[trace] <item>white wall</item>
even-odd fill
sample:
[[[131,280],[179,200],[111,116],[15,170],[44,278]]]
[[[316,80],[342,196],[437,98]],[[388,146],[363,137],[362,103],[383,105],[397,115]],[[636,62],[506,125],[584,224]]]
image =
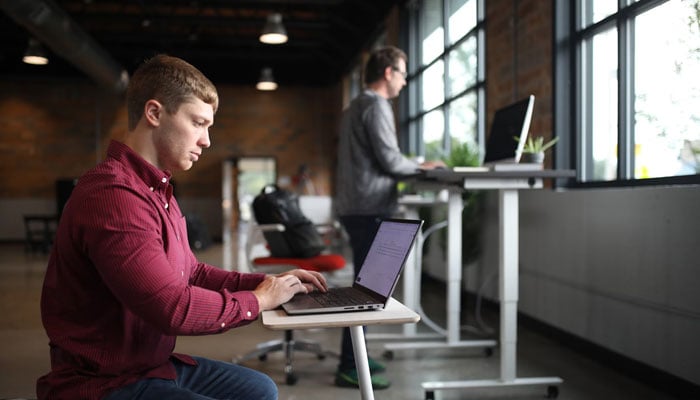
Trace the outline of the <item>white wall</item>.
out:
[[[700,385],[700,229],[700,186],[556,191],[522,191],[520,197],[520,312],[621,354]],[[497,249],[496,200],[495,193],[489,193],[487,204],[487,224],[484,235],[486,245],[479,268],[464,271],[470,290],[475,290],[483,279],[497,270]],[[488,297],[497,298],[497,279],[487,289]]]

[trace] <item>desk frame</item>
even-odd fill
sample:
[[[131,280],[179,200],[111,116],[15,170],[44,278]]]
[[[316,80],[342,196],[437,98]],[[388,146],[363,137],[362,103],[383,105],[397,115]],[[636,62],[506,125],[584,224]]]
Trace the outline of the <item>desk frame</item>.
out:
[[[460,299],[461,267],[457,276],[452,279],[457,281],[456,299],[448,302],[448,325],[446,329],[427,325],[436,333],[417,333],[417,325],[404,325],[402,334],[367,334],[368,340],[396,340],[401,342],[387,343],[384,347],[390,357],[393,350],[422,349],[460,348],[472,347],[489,349],[497,346],[497,341],[489,339],[481,340],[461,340],[460,332],[461,328],[460,323],[461,303]],[[418,312],[425,323],[432,322],[424,312],[420,303],[420,275],[422,268],[422,250],[427,234],[419,231],[414,246],[414,251],[411,252],[402,276],[403,288],[403,302],[409,308]],[[458,213],[454,215],[448,214],[448,221],[458,216],[460,222],[447,223],[448,235],[448,242],[453,243],[462,243],[462,233],[461,228],[450,231],[450,226],[461,226],[462,214],[461,189],[452,187],[447,190],[455,191],[456,195],[451,201],[460,201],[450,206],[456,209],[447,213]],[[400,199],[399,202],[407,208],[406,217],[412,219],[418,219],[417,207],[451,204],[449,195],[446,200],[409,199]],[[435,225],[427,228],[426,232],[431,232],[435,228],[441,228]],[[451,293],[450,299],[455,295],[454,287]],[[459,262],[461,265],[461,253]],[[486,354],[491,355],[489,350]]]
[[[468,172],[459,173],[446,170],[426,171],[426,178],[447,187],[449,192],[448,207],[447,283],[448,299],[447,303],[448,339],[459,336],[461,281],[462,266],[461,253],[462,200],[461,195],[462,190],[497,190],[499,206],[499,288],[500,310],[500,377],[495,379],[444,382],[434,381],[421,383],[427,400],[434,398],[434,391],[450,389],[540,385],[548,385],[548,395],[555,396],[558,392],[557,385],[564,383],[560,377],[517,378],[516,372],[518,283],[519,279],[518,263],[519,247],[519,203],[518,192],[522,189],[542,189],[544,179],[575,177],[575,170],[556,171],[552,170],[528,171]]]
[[[351,312],[290,316],[280,309],[262,312],[262,322],[265,327],[276,330],[322,328],[339,327],[349,327],[350,329],[359,381],[362,400],[374,400],[372,385],[368,362],[363,325],[392,324],[414,324],[419,321],[420,316],[396,300],[392,297],[384,310],[361,311]]]

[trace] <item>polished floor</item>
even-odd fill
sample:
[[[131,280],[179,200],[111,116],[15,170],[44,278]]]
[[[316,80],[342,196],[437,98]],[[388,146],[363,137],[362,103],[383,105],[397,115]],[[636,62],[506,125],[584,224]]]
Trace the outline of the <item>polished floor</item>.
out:
[[[40,290],[47,259],[44,255],[25,254],[22,245],[0,245],[0,314],[3,320],[0,329],[0,399],[35,398],[34,381],[49,369],[47,339],[41,325],[39,313]],[[621,400],[668,399],[672,398],[618,372],[613,368],[602,365],[539,334],[520,327],[518,333],[518,358],[517,371],[519,377],[557,376],[565,380],[559,389],[559,399],[570,400],[611,399]],[[499,354],[497,348],[491,357],[482,349],[463,349],[445,350],[395,350],[392,360],[384,360],[388,368],[385,376],[393,382],[390,389],[375,392],[376,399],[424,399],[425,395],[421,388],[421,382],[439,380],[489,379],[499,376]],[[299,381],[294,386],[285,385],[284,362],[281,353],[274,353],[263,362],[256,359],[244,364],[268,373],[278,383],[281,400],[324,399],[344,400],[361,398],[358,390],[334,387],[333,382],[337,359],[332,354],[322,360],[306,353],[297,353],[294,365]],[[183,337],[178,340],[177,351],[228,361],[254,348],[258,342],[280,338],[282,333],[267,330],[256,322],[249,326],[233,330],[221,335],[197,337]],[[546,387],[520,387],[465,390],[447,390],[435,392],[435,399],[542,399],[546,393]],[[430,283],[423,288],[423,307],[437,323],[444,321],[444,292],[438,283]],[[329,352],[336,352],[339,344],[339,329],[297,331],[296,337],[319,341]],[[215,245],[197,254],[200,259],[217,265],[221,259],[221,247]],[[385,342],[370,340],[367,345],[371,355],[383,360]],[[379,328],[370,327],[368,333],[400,333],[401,326]],[[494,328],[497,324],[497,316],[485,313],[484,322]],[[468,324],[473,313],[466,309],[463,323]],[[465,330],[461,339],[469,339],[472,334]],[[419,331],[428,330],[423,324],[418,324]],[[348,278],[342,275],[334,278],[341,280]]]

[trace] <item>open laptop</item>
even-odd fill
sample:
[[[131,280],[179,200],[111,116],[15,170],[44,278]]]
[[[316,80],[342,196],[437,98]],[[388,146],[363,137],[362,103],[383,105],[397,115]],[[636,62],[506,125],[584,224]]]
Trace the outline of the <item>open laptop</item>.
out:
[[[351,287],[330,288],[326,293],[315,291],[308,294],[297,294],[289,301],[281,307],[289,314],[309,314],[356,311],[379,310],[385,307],[392,295],[411,249],[416,236],[422,225],[423,220],[393,219],[383,219],[380,224],[356,279]]]
[[[531,121],[535,98],[533,94],[525,98],[496,111],[487,141],[485,154],[482,167],[454,167],[453,170],[465,172],[476,171],[485,171],[497,169],[499,165],[508,164],[514,164],[519,162],[528,134]],[[516,136],[519,140],[515,140]]]

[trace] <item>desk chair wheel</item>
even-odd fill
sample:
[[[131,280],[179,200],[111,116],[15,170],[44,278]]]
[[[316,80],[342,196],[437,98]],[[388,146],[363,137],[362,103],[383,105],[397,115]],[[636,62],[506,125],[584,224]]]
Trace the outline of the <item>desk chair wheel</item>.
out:
[[[263,354],[263,355],[258,356],[258,360],[263,362],[267,360],[267,354]]]
[[[558,387],[556,386],[548,386],[547,389],[547,393],[546,397],[548,398],[555,399],[558,397],[559,391]]]
[[[435,395],[434,391],[427,391],[425,394],[425,400],[433,400],[435,399]]]
[[[394,359],[394,355],[393,351],[390,350],[386,350],[382,355],[384,359],[388,360],[392,360]]]
[[[290,386],[297,384],[298,378],[294,373],[289,371],[290,372],[286,372],[286,384]]]
[[[489,347],[487,347],[484,349],[484,353],[486,357],[491,357],[493,354],[493,348]]]

